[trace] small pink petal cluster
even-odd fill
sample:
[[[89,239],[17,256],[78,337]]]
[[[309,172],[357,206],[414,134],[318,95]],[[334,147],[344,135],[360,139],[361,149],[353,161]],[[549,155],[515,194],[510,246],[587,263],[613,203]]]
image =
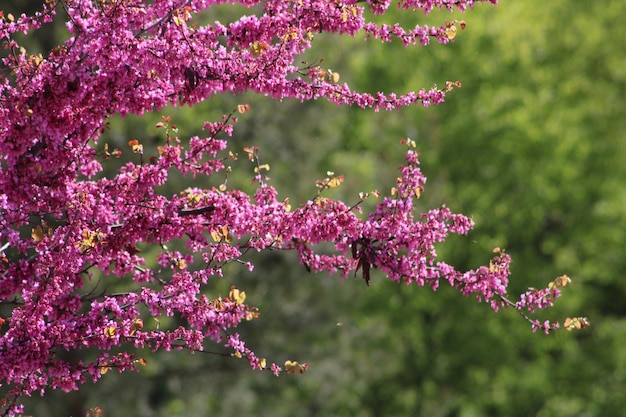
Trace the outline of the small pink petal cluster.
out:
[[[258,189],[252,197],[239,190],[189,188],[171,197],[157,192],[173,173],[206,177],[225,170],[224,160],[232,156],[223,137],[233,133],[234,111],[220,122],[205,123],[206,137],[192,137],[184,144],[172,137],[146,162],[139,141],[129,142],[138,162],[124,164],[115,175],[100,175],[111,154],[95,151],[109,115],[141,114],[172,104],[193,104],[219,93],[253,91],[276,98],[319,99],[366,108],[390,110],[414,104],[428,105],[442,103],[448,90],[435,88],[400,95],[359,93],[319,75],[319,68],[300,68],[294,64],[319,32],[367,36],[388,41],[393,34],[406,44],[427,44],[430,36],[446,44],[445,28],[403,28],[372,25],[364,20],[364,6],[383,14],[391,1],[315,0],[237,1],[259,12],[230,23],[196,24],[193,17],[221,0],[155,0],[149,1],[63,0],[71,37],[46,55],[30,54],[13,39],[16,32],[30,33],[54,18],[59,1],[45,1],[37,15],[16,17],[0,14],[0,41],[8,51],[0,80],[0,382],[10,390],[0,402],[1,415],[16,415],[21,410],[17,397],[51,389],[73,390],[88,379],[95,381],[110,369],[131,370],[146,363],[134,353],[138,348],[204,350],[207,339],[229,347],[235,356],[247,358],[253,368],[281,372],[281,367],[256,356],[232,330],[259,314],[235,288],[227,298],[207,296],[209,279],[222,276],[226,263],[244,262],[248,250],[295,250],[308,270],[338,272],[344,277],[359,272],[369,284],[371,269],[379,269],[393,280],[437,287],[442,280],[497,307],[504,305],[510,258],[501,252],[487,265],[465,273],[437,260],[434,245],[452,233],[465,234],[472,228],[472,221],[443,207],[414,217],[414,203],[426,181],[418,167],[417,154],[410,149],[393,192],[363,221],[351,206],[319,196],[292,211],[287,202],[278,200],[276,191],[257,175]],[[405,0],[399,4],[405,9],[464,8],[473,6],[472,0]],[[543,297],[526,295],[519,307],[542,308],[549,305]],[[86,361],[64,359],[63,351],[99,352]],[[159,248],[158,263],[152,266],[140,253],[143,247]],[[315,251],[319,243],[332,243],[337,251],[334,255]],[[101,284],[100,280],[125,282],[116,292]],[[185,250],[168,249],[172,241],[185,241]],[[159,126],[169,129],[168,119]]]

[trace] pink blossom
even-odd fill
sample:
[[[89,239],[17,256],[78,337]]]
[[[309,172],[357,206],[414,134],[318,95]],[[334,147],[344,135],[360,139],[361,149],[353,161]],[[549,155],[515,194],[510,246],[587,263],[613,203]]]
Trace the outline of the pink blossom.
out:
[[[159,0],[147,2],[101,2],[65,0],[62,4],[70,18],[67,24],[70,38],[45,56],[31,55],[18,44],[13,34],[32,32],[55,16],[55,2],[45,3],[36,15],[0,19],[0,43],[8,50],[2,62],[14,75],[0,79],[0,256],[0,301],[12,310],[0,329],[0,382],[16,397],[50,389],[75,390],[88,378],[96,382],[107,370],[137,370],[142,362],[133,348],[203,350],[208,342],[220,343],[257,370],[266,366],[234,331],[241,322],[259,315],[238,290],[227,296],[208,296],[213,277],[222,277],[225,264],[239,262],[253,269],[245,254],[252,250],[293,250],[307,270],[349,276],[357,273],[369,284],[371,269],[379,269],[391,280],[437,288],[442,281],[497,308],[509,305],[530,311],[551,306],[559,290],[529,291],[516,303],[506,302],[510,257],[499,251],[487,265],[463,272],[439,260],[434,246],[452,234],[467,234],[473,226],[472,220],[443,206],[416,215],[415,202],[426,184],[415,152],[409,149],[393,194],[383,198],[364,221],[353,205],[320,196],[292,209],[260,172],[254,178],[257,189],[252,195],[226,187],[185,189],[170,197],[157,191],[174,174],[207,179],[225,170],[225,161],[233,156],[226,141],[245,106],[225,115],[219,122],[205,122],[203,135],[180,140],[166,118],[160,125],[167,137],[155,156],[145,155],[139,140],[121,151],[107,150],[98,142],[110,115],[142,114],[168,105],[195,104],[216,94],[252,91],[278,99],[326,100],[339,104],[386,111],[414,105],[427,106],[441,104],[450,88],[428,87],[415,92],[362,94],[328,76],[326,68],[301,66],[299,56],[308,50],[319,32],[360,36],[390,42],[398,38],[405,47],[450,42],[445,26],[404,29],[397,25],[377,25],[364,19],[365,6],[382,15],[391,1],[239,0],[244,6],[263,5],[262,11],[228,24],[218,22],[196,27],[190,23],[196,14],[222,2],[215,0]],[[402,0],[399,7],[429,12],[434,8],[466,10],[478,1]],[[63,361],[53,353],[59,350],[100,352],[88,363]],[[133,157],[110,178],[99,177],[103,164],[113,164],[118,151]],[[102,276],[124,282],[124,292],[111,293],[93,277]],[[160,327],[160,318],[177,315],[184,322],[177,327]],[[151,264],[138,248],[148,246],[158,252],[156,264]],[[335,253],[317,253],[319,243],[332,243]],[[533,329],[554,330],[555,324],[533,322]],[[22,407],[17,403],[1,415],[21,414]],[[172,241],[184,241],[184,248],[170,249]],[[282,369],[273,362],[268,368],[277,376]]]

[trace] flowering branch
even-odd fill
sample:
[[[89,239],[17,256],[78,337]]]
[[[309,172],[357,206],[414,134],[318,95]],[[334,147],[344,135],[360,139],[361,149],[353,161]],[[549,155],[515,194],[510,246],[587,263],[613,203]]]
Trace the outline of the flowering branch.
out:
[[[253,91],[278,99],[295,98],[304,101],[319,99],[377,110],[393,110],[407,105],[438,105],[459,82],[403,94],[354,92],[334,73],[316,64],[299,69],[294,63],[321,32],[391,41],[393,35],[406,45],[427,45],[432,37],[443,44],[455,41],[457,20],[436,27],[405,29],[366,22],[364,10],[385,13],[391,1],[317,0],[237,1],[244,6],[263,5],[259,12],[229,24],[199,25],[193,17],[221,0],[156,0],[152,1],[66,0],[43,2],[41,11],[31,16],[0,13],[0,42],[9,53],[2,61],[0,97],[0,303],[10,314],[0,318],[0,383],[10,388],[0,403],[0,415],[14,416],[23,412],[17,397],[51,389],[74,390],[87,380],[97,381],[110,369],[135,370],[146,362],[131,352],[148,347],[154,350],[187,349],[203,352],[209,342],[221,343],[256,369],[302,374],[308,365],[289,360],[282,367],[255,355],[232,329],[259,316],[257,309],[245,303],[245,292],[233,287],[227,297],[209,296],[209,280],[223,275],[223,266],[234,261],[253,268],[244,258],[250,250],[293,250],[309,271],[339,272],[343,278],[359,271],[368,285],[376,268],[393,280],[436,288],[443,279],[466,295],[475,295],[495,308],[513,306],[536,328],[555,329],[553,325],[541,325],[520,311],[548,308],[559,294],[562,280],[545,290],[527,292],[516,303],[507,297],[510,256],[499,250],[489,264],[464,273],[438,260],[434,245],[452,234],[466,234],[473,226],[472,220],[443,207],[415,216],[414,200],[420,198],[425,182],[412,141],[406,139],[407,159],[389,196],[383,198],[365,220],[355,214],[366,194],[353,206],[321,196],[323,190],[339,186],[344,178],[331,173],[318,183],[318,195],[293,210],[287,199],[280,200],[264,174],[270,166],[259,162],[257,148],[243,149],[256,165],[254,179],[257,188],[253,195],[228,188],[225,161],[237,158],[221,137],[231,135],[238,115],[251,110],[244,103],[218,121],[204,123],[205,137],[193,136],[182,144],[167,116],[155,127],[165,129],[166,140],[150,158],[139,140],[130,140],[126,149],[96,151],[110,115],[142,114],[168,105],[193,104],[217,94]],[[35,31],[54,18],[58,4],[67,12],[70,38],[47,54],[31,54],[15,40],[15,33]],[[188,188],[172,196],[157,193],[174,172],[197,177],[226,176],[222,185],[210,189]],[[430,12],[433,8],[466,10],[478,2],[470,0],[403,0],[399,7]],[[99,355],[89,362],[66,362],[54,355],[60,350],[79,351],[94,349]],[[125,151],[136,155],[137,163],[126,163],[110,178],[98,174]],[[125,282],[126,291],[97,290],[103,280]],[[141,255],[140,247],[152,247],[159,251],[155,265]],[[589,325],[585,318],[566,319],[565,328],[574,329]],[[321,243],[334,244],[335,254],[318,254],[314,248]],[[177,323],[161,327],[161,318],[177,316]],[[177,239],[185,242],[185,248],[168,248]]]

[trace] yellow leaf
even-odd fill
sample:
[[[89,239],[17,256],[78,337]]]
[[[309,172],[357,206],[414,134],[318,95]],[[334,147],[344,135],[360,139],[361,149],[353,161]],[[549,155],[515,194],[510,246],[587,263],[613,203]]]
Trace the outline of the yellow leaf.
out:
[[[99,407],[93,407],[88,410],[85,415],[87,417],[101,417],[103,416],[103,412],[101,408]]]
[[[115,337],[116,333],[116,327],[112,326],[108,326],[110,327],[105,328],[104,332],[105,336],[111,338]]]
[[[224,241],[228,243],[232,241],[232,237],[230,234],[227,226],[223,226],[219,229],[221,230],[213,231],[211,232],[211,236],[215,242],[220,243]]]
[[[285,370],[290,374],[297,373],[293,371],[295,370],[298,364],[299,363],[290,360],[286,360],[284,364]]]
[[[301,364],[295,361],[293,361],[287,360],[284,364],[286,372],[289,374],[296,374],[300,373],[301,374],[305,372],[308,368],[308,364]]]
[[[576,317],[572,318],[566,318],[564,322],[564,326],[568,331],[577,330],[590,326],[590,322],[588,318],[584,317]]]
[[[244,147],[243,149],[248,155],[248,157],[249,161],[253,162],[255,159],[256,153],[258,152],[259,148],[255,146],[256,147]]]
[[[564,275],[557,277],[553,282],[555,287],[560,288],[561,288],[571,283],[571,279],[567,276],[565,275]]]
[[[229,296],[236,304],[243,304],[246,298],[246,294],[245,291],[241,291],[234,286],[232,286],[230,291]]]
[[[268,43],[264,41],[254,41],[250,49],[252,53],[254,56],[258,56],[265,52],[269,47]]]
[[[246,312],[245,320],[250,321],[259,317],[260,315],[259,311],[257,309],[253,309]]]
[[[44,239],[46,235],[41,225],[39,225],[35,228],[31,230],[31,236],[35,242],[39,242]]]
[[[214,311],[220,312],[224,310],[225,309],[225,305],[224,302],[221,297],[218,298],[213,300],[208,304],[211,306],[216,310]]]
[[[457,30],[455,26],[451,25],[445,29],[446,36],[447,36],[449,40],[453,40],[456,36],[457,32]]]
[[[185,259],[179,259],[176,261],[176,265],[178,269],[183,270],[187,268],[187,264]]]
[[[188,197],[188,201],[191,206],[195,206],[196,205],[201,201],[202,195],[203,194],[197,193],[191,193],[186,197]]]
[[[38,67],[43,60],[43,58],[42,54],[32,55],[32,62]]]
[[[80,247],[85,250],[93,248],[99,243],[101,243],[104,239],[104,233],[100,232],[93,232],[88,229],[83,229],[82,235],[83,239],[79,244]]]
[[[142,145],[136,140],[130,140],[128,143],[134,153],[139,154],[143,154],[143,145]]]
[[[223,226],[222,229],[222,235],[224,236],[224,240],[229,243],[232,241],[232,237],[227,227],[228,226]]]
[[[335,188],[339,186],[341,182],[336,178],[332,178],[334,179],[330,179],[327,184],[329,188]]]

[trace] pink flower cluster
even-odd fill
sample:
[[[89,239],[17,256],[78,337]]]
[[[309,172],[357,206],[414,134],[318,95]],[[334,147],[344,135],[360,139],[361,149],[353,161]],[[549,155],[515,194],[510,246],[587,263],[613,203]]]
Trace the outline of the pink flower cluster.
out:
[[[256,356],[232,330],[259,313],[245,302],[244,293],[233,288],[228,297],[206,295],[210,278],[221,277],[226,263],[243,262],[252,270],[244,255],[251,250],[295,250],[308,270],[361,274],[368,284],[372,269],[380,269],[392,280],[437,287],[442,280],[497,307],[506,293],[509,257],[500,252],[488,265],[465,273],[437,260],[434,245],[453,233],[465,234],[472,228],[472,221],[443,207],[414,217],[414,203],[426,181],[418,167],[417,154],[410,149],[393,192],[363,221],[351,206],[320,196],[293,210],[259,174],[257,190],[252,197],[238,190],[189,188],[171,197],[157,192],[173,173],[208,177],[225,169],[224,160],[232,156],[223,137],[232,134],[234,111],[219,122],[205,123],[206,137],[191,137],[185,144],[170,135],[169,119],[159,125],[167,130],[167,140],[149,161],[139,141],[128,143],[138,162],[122,165],[114,176],[101,176],[102,165],[115,160],[98,142],[110,114],[140,114],[172,104],[194,104],[218,93],[253,91],[276,98],[325,99],[341,104],[388,110],[415,104],[426,106],[443,102],[448,89],[435,88],[400,95],[359,93],[319,75],[323,71],[300,68],[294,64],[319,32],[367,36],[389,41],[392,35],[409,44],[427,44],[430,36],[445,44],[452,39],[444,27],[407,30],[365,22],[364,7],[383,14],[390,1],[312,0],[238,1],[245,6],[263,5],[263,10],[232,23],[200,25],[194,19],[197,13],[223,1],[213,0],[94,1],[63,0],[71,38],[45,55],[30,54],[13,39],[16,32],[30,33],[52,19],[59,2],[43,2],[42,11],[33,16],[0,16],[0,41],[8,51],[0,81],[0,312],[0,384],[11,388],[0,404],[3,416],[21,412],[17,397],[51,389],[75,390],[88,379],[96,381],[110,369],[129,370],[146,363],[134,353],[139,348],[205,350],[205,340],[218,341],[257,368],[281,372],[281,367]],[[423,9],[472,7],[472,0],[401,1],[401,8]],[[86,362],[62,360],[62,351],[99,351]],[[149,264],[139,250],[146,247],[159,248],[158,264]],[[526,297],[519,303],[540,309],[548,305],[542,297]],[[316,244],[333,243],[336,254],[317,253]],[[116,293],[99,281],[117,279],[124,290]],[[185,241],[185,250],[167,248],[174,240]]]

